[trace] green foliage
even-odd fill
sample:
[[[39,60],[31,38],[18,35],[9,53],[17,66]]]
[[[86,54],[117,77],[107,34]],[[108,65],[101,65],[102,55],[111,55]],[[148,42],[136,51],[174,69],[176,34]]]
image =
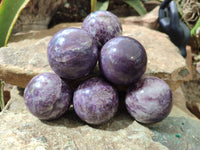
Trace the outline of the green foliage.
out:
[[[104,1],[106,2],[102,2],[95,0],[91,0],[91,12],[93,12],[99,10],[107,10],[108,9],[109,1],[109,0]]]
[[[4,93],[4,84],[2,80],[0,78],[0,108],[2,111],[5,106],[4,95],[3,91]]]
[[[147,13],[147,12],[143,4],[140,0],[125,0],[124,2],[131,6],[133,8],[139,13],[137,14],[143,15]],[[91,12],[99,10],[107,10],[109,4],[109,0],[104,1],[106,2],[101,2],[97,0],[91,0]]]
[[[144,6],[143,7],[143,3],[139,0],[125,0],[125,2],[135,9],[139,14],[139,15],[143,15],[147,13],[147,12]]]
[[[2,0],[0,4],[0,47],[5,46],[7,45],[9,38],[15,23],[16,23],[18,17],[23,8],[27,5],[30,0],[15,0],[17,1],[9,0]]]
[[[106,0],[108,1],[102,2],[97,1],[95,9],[95,11],[100,10],[107,10],[109,5],[109,0]]]
[[[200,27],[200,16],[197,22],[194,27],[193,27],[191,31],[191,35],[195,35],[196,34],[196,30]]]

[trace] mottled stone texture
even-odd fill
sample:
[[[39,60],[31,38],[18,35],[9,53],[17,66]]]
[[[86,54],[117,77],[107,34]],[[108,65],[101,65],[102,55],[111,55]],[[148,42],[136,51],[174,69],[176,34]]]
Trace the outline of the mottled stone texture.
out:
[[[71,89],[68,84],[64,81],[57,75],[54,73],[43,73],[34,77],[28,84],[25,89],[24,93],[24,97],[25,103],[30,112],[42,120],[50,120],[59,118],[62,115],[66,112],[69,107],[71,103],[72,97],[72,93]]]
[[[115,115],[118,109],[119,104],[118,95],[117,91],[107,82],[103,79],[95,77],[85,81],[81,84],[78,87],[74,92],[73,99],[73,106],[76,113],[81,119],[89,124],[94,125],[99,125],[108,121]]]
[[[0,77],[8,83],[16,85],[21,87],[25,87],[30,79],[34,76],[39,73],[48,71],[52,71],[49,66],[46,52],[48,43],[53,35],[58,31],[64,28],[69,27],[80,27],[82,23],[68,23],[64,24],[60,24],[51,29],[47,30],[38,31],[23,33],[19,33],[12,36],[10,42],[7,47],[0,48],[1,53],[0,58]],[[149,29],[145,27],[133,25],[134,24],[122,24],[123,31],[123,35],[132,37],[139,41],[144,47],[146,49],[148,62],[147,61],[147,66],[146,75],[151,75],[159,77],[165,80],[170,86],[174,90],[176,89],[188,74],[188,70],[184,59],[179,53],[178,48],[173,45],[170,41],[167,35],[154,30]]]
[[[152,77],[146,77],[141,79],[131,88],[129,88],[128,92],[127,92],[125,101],[127,110],[137,121],[145,124],[158,122],[162,120],[168,116],[171,110],[172,106],[172,93],[168,85],[164,81],[159,79],[159,78],[154,77],[150,76]]]
[[[195,56],[193,55],[192,50],[190,46],[187,46],[187,56],[186,60],[189,70],[190,68],[190,73],[187,78],[187,79],[181,86],[183,91],[185,95],[187,100],[186,103],[187,108],[195,115],[200,119],[200,85],[200,74],[199,70],[200,68],[199,63],[198,63],[195,65],[196,60],[198,62],[197,60],[197,55]]]
[[[200,89],[200,80],[198,79],[193,78],[193,80],[186,82],[185,81],[182,85],[182,88],[185,94],[187,99],[186,104],[186,105],[190,111],[194,114],[200,119],[200,91],[199,93]],[[195,73],[198,74],[200,73]]]
[[[86,31],[92,36],[94,41],[97,43],[100,48],[108,41],[113,38],[118,36],[121,35],[122,31],[122,27],[120,22],[117,16],[112,13],[108,11],[97,11],[88,15],[83,21],[81,28]]]
[[[90,35],[85,31],[78,28],[69,28],[61,30],[55,34],[48,44],[47,53],[49,65],[50,65],[52,70],[61,77],[67,79],[77,79],[88,75],[95,67],[97,62],[98,54],[98,49],[96,44]]]
[[[29,113],[25,106],[23,97],[19,95],[19,94],[15,87],[11,92],[11,100],[4,111],[0,113],[0,149],[9,150],[13,149],[18,150],[25,149],[29,150],[42,149],[81,150],[146,150],[177,150],[179,149],[196,150],[200,147],[200,129],[199,131],[200,121],[193,117],[181,102],[184,100],[183,94],[179,87],[173,94],[174,96],[174,105],[172,111],[168,117],[161,122],[153,125],[145,126],[136,122],[133,119],[124,108],[120,109],[112,120],[100,126],[89,126],[80,120],[72,108],[60,119],[52,121],[41,121]]]

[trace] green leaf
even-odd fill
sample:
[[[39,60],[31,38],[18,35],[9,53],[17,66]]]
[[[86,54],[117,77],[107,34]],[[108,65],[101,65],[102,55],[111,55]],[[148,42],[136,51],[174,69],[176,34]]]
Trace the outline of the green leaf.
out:
[[[125,0],[125,2],[135,9],[139,14],[139,15],[143,15],[147,13],[147,12],[143,4],[140,0]]]
[[[0,4],[0,47],[5,46],[7,45],[10,35],[15,24],[20,14],[23,9],[28,3],[31,0],[14,0],[16,1],[10,0],[2,0]]]
[[[200,27],[200,16],[199,18],[195,25],[192,29],[191,31],[191,35],[195,35],[196,34],[196,30]]]
[[[96,5],[97,1],[98,0],[91,0],[91,12],[94,12],[95,10]]]
[[[95,9],[95,11],[100,10],[107,10],[108,9],[109,1],[110,0],[108,0],[104,2],[99,2],[97,1]]]

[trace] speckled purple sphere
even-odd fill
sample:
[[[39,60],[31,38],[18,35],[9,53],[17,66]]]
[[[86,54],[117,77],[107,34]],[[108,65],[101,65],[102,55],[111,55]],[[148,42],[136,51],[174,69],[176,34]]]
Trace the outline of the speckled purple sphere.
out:
[[[94,68],[96,64],[98,55],[98,51],[97,46],[90,35],[85,31],[81,29],[75,28],[68,28],[61,30],[55,34],[49,43],[47,52],[49,63],[54,72],[60,76],[61,77],[67,79],[75,79],[83,77],[89,74]]]
[[[89,14],[84,20],[82,24],[82,29],[86,30],[87,32],[91,34],[98,45],[100,47],[101,47],[109,40],[117,36],[121,35],[122,31],[122,27],[120,22],[117,16],[112,13],[108,11],[96,11],[94,12]]]
[[[145,72],[146,70],[147,61],[147,57],[146,52],[143,46],[136,40],[130,37],[123,36],[119,36],[110,40],[102,47],[100,55],[100,66],[103,73],[106,78],[111,82],[117,85],[128,85],[135,82],[139,80]]]
[[[96,125],[98,125],[108,121],[109,120],[114,116],[118,109],[118,96],[116,90],[110,85],[102,79],[95,77],[85,81],[81,84],[79,86],[75,92],[74,91],[73,102],[74,108],[76,113],[81,119],[89,124]]]
[[[156,77],[152,77],[148,76],[149,77],[145,77],[140,80],[132,87],[128,90],[125,101],[127,110],[136,121],[146,124],[149,124],[158,122],[162,120],[168,116],[171,110],[172,106],[172,93],[170,88],[167,83],[160,79]]]
[[[42,73],[32,78],[28,84],[25,89],[24,94],[25,103],[30,112],[37,117],[42,120],[46,120],[57,119],[67,111],[72,97],[72,93],[70,88],[67,83],[62,80],[59,76],[54,73]]]

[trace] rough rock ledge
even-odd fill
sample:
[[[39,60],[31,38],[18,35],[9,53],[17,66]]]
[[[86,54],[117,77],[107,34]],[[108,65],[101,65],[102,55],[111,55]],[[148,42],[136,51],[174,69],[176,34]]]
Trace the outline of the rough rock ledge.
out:
[[[55,33],[61,29],[68,27],[80,27],[82,23],[67,23],[63,24],[60,24],[49,30],[35,31],[24,33],[20,33],[13,35],[10,42],[7,47],[0,48],[1,55],[0,56],[0,78],[6,82],[10,84],[16,85],[20,87],[25,87],[30,79],[34,76],[42,72],[52,71],[48,63],[46,54],[48,42]],[[148,63],[146,73],[146,75],[151,75],[159,77],[168,82],[173,91],[175,90],[189,73],[184,59],[179,53],[178,48],[171,43],[167,35],[157,31],[149,29],[148,28],[131,24],[123,24],[123,35],[132,37],[142,43],[146,50],[148,58]]]

